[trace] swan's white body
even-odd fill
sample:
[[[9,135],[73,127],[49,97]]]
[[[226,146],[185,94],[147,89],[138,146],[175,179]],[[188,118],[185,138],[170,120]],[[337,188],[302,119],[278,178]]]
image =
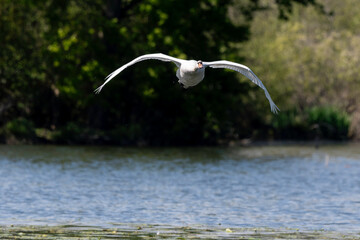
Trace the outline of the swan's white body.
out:
[[[176,58],[160,53],[150,54],[143,55],[133,60],[119,68],[110,74],[105,78],[106,81],[99,87],[94,92],[99,93],[106,84],[118,74],[128,67],[138,62],[146,60],[153,59],[169,62],[175,63],[178,68],[176,74],[176,75],[179,80],[178,82],[185,88],[192,87],[200,83],[203,79],[205,75],[205,67],[218,68],[226,68],[234,70],[241,73],[248,78],[257,85],[264,90],[266,96],[270,104],[271,112],[277,113],[279,109],[272,100],[267,90],[261,81],[251,70],[251,69],[243,65],[237,63],[224,60],[210,62],[206,62],[191,60],[185,60]]]
[[[198,63],[198,62],[194,60],[190,60],[188,61],[183,61],[183,62],[178,69],[176,73],[176,77],[177,76],[179,80],[178,82],[183,85],[184,88],[192,87],[196,85],[202,81],[205,75],[205,68],[203,67],[199,68]]]

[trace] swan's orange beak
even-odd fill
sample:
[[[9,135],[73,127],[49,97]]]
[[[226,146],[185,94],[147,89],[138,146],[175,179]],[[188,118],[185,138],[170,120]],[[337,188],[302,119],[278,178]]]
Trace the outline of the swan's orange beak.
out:
[[[198,67],[200,70],[203,66],[202,62],[198,62]]]

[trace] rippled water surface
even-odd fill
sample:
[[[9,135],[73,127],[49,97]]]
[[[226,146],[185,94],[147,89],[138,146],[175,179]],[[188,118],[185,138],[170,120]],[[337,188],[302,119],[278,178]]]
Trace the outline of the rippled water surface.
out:
[[[107,227],[119,223],[142,223],[181,226],[200,224],[211,226],[244,227],[295,228],[312,230],[359,231],[360,227],[360,145],[332,145],[316,148],[309,146],[292,146],[213,148],[169,148],[157,149],[135,148],[97,147],[27,146],[0,146],[0,224],[77,224]]]

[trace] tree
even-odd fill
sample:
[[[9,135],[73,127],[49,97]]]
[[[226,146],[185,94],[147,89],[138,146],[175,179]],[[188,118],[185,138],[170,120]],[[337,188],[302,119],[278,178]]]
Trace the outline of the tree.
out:
[[[292,14],[287,21],[279,20],[276,16],[276,7],[269,11],[258,12],[259,16],[254,18],[252,29],[252,41],[247,42],[245,49],[252,49],[244,52],[248,55],[247,60],[257,66],[256,70],[269,81],[270,87],[283,105],[282,109],[289,117],[285,132],[291,126],[304,126],[298,130],[304,132],[310,130],[303,127],[311,121],[313,113],[317,108],[319,114],[326,109],[335,109],[338,114],[328,114],[327,124],[330,128],[348,128],[349,122],[344,119],[343,115],[351,116],[351,132],[341,135],[347,137],[352,135],[359,136],[358,99],[360,92],[358,75],[359,55],[358,18],[359,8],[354,8],[355,0],[347,0],[340,3],[335,1],[318,1],[324,6],[324,10],[328,14],[319,14],[317,7],[305,7],[295,4]],[[297,112],[296,117],[292,118],[290,113]],[[337,124],[333,123],[335,118],[339,119]],[[266,17],[266,22],[260,21]]]
[[[210,60],[225,58],[239,62],[244,61],[244,55],[237,53],[237,44],[248,40],[250,36],[249,28],[254,12],[262,7],[260,1],[201,0],[195,1],[186,0],[182,1],[138,0],[121,1],[105,0],[76,0],[60,1],[50,0],[43,2],[28,0],[17,1],[1,0],[0,11],[1,41],[4,45],[0,57],[0,78],[1,90],[0,105],[1,125],[5,126],[7,122],[16,120],[20,117],[31,123],[26,126],[34,126],[38,129],[49,129],[54,131],[53,138],[46,136],[50,140],[84,142],[99,141],[126,144],[135,144],[141,141],[151,145],[172,144],[212,144],[224,140],[253,136],[253,129],[266,127],[267,122],[261,119],[269,115],[258,110],[263,104],[253,105],[255,92],[262,91],[251,85],[249,81],[238,81],[236,73],[229,71],[218,71],[209,69],[205,83],[185,92],[175,83],[175,67],[166,63],[150,62],[140,63],[124,72],[118,77],[97,97],[92,92],[103,80],[104,76],[122,64],[142,54],[153,52],[163,52],[177,57]],[[287,10],[293,1],[278,1],[276,5]],[[314,1],[303,0],[302,3],[306,4]]]

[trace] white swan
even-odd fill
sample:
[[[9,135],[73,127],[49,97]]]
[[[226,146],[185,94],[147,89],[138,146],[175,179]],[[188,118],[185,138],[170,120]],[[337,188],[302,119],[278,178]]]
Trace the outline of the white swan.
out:
[[[204,77],[206,67],[217,68],[226,68],[234,70],[241,73],[248,78],[257,85],[264,90],[266,96],[270,104],[271,112],[276,113],[280,110],[275,104],[271,98],[267,90],[261,81],[252,71],[252,70],[244,65],[224,60],[210,62],[206,62],[191,60],[184,60],[176,58],[160,53],[154,54],[148,54],[138,57],[126,64],[122,66],[110,74],[105,78],[106,81],[99,87],[94,92],[98,94],[107,83],[126,68],[138,62],[146,60],[153,59],[170,62],[174,62],[178,68],[176,74],[178,81],[184,88],[188,88],[196,85],[202,81]]]

